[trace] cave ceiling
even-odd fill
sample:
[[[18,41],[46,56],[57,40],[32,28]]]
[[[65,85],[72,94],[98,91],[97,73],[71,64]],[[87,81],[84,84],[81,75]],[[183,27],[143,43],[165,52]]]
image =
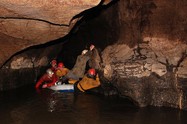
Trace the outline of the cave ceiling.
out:
[[[13,55],[17,52],[29,47],[32,46],[42,44],[63,37],[68,34],[71,29],[76,22],[76,19],[72,21],[71,20],[74,16],[84,11],[94,7],[98,5],[99,3],[106,4],[110,2],[110,0],[103,1],[99,0],[1,0],[0,3],[0,66]]]

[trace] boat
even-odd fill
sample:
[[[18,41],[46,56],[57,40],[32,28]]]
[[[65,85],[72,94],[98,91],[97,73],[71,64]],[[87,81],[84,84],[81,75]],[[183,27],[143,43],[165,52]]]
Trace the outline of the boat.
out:
[[[48,88],[55,91],[66,92],[74,92],[74,85],[72,84],[59,84],[55,85]]]

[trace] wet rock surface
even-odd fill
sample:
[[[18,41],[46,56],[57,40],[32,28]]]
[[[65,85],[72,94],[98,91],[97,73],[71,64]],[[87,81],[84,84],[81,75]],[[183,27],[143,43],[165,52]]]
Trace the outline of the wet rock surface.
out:
[[[165,1],[157,1],[151,0],[146,2],[140,1],[142,0],[136,1],[131,0],[127,2],[119,2],[119,12],[121,25],[120,36],[118,41],[115,45],[111,45],[105,48],[102,53],[103,67],[104,76],[119,90],[121,96],[128,97],[134,101],[138,105],[143,107],[148,105],[159,106],[168,106],[182,109],[186,109],[186,71],[186,65],[183,63],[186,63],[187,57],[186,33],[181,26],[182,24],[185,28],[187,23],[184,18],[186,18],[180,15],[184,14],[186,3],[182,3],[178,1],[173,2]],[[163,21],[165,20],[170,20],[169,22]],[[173,17],[172,13],[176,13]],[[167,13],[162,13],[164,11]],[[171,29],[172,27],[177,27]]]
[[[1,36],[0,43],[1,43],[0,48],[0,57],[1,55],[0,62],[0,66],[13,55],[13,54],[31,46],[42,44],[63,37],[68,34],[73,26],[77,20],[70,22],[73,17],[83,11],[91,8],[98,5],[100,2],[100,0],[85,0],[87,1],[81,0],[52,0],[54,1],[48,0],[1,0],[0,3],[0,38]]]
[[[137,47],[131,48],[125,45],[118,45],[109,46],[103,53],[102,56],[105,67],[104,68],[104,76],[110,80],[113,80],[113,84],[119,91],[121,96],[128,97],[137,103],[138,105],[143,107],[148,105],[161,106],[168,106],[178,108],[182,108],[180,109],[186,108],[186,88],[185,75],[185,71],[181,70],[181,64],[185,62],[187,58],[186,57],[186,44],[179,43],[169,44],[172,43],[165,40],[163,40],[164,43],[157,42],[157,45],[153,45],[155,41],[151,41],[146,44],[139,44],[140,53],[137,52]],[[125,47],[122,49],[120,48],[123,46]]]

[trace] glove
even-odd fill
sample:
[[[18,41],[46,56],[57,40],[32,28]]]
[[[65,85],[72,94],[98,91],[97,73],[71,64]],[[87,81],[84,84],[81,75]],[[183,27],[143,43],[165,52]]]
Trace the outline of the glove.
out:
[[[93,50],[95,46],[93,44],[90,46],[90,50]]]
[[[45,84],[41,87],[43,88],[47,88],[47,84]]]

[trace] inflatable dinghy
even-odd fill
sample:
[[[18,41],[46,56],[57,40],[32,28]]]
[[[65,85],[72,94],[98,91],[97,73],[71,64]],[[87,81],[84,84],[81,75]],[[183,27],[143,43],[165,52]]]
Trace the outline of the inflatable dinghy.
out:
[[[48,88],[55,91],[69,92],[74,92],[74,85],[72,84],[57,84],[59,85],[55,85]]]

